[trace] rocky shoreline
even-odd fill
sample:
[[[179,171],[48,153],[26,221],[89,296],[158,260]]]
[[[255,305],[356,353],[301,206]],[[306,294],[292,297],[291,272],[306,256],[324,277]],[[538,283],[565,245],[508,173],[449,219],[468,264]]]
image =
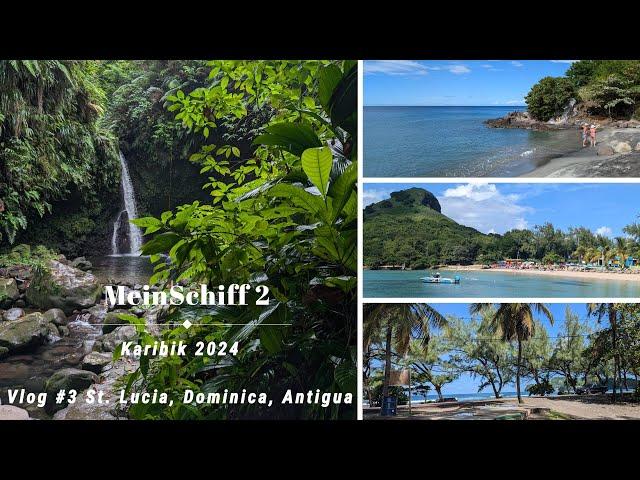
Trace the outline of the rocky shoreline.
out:
[[[91,263],[81,257],[71,261],[60,256],[48,261],[45,269],[37,269],[25,264],[0,269],[0,398],[3,404],[0,409],[0,419],[52,418],[57,419],[109,419],[126,418],[126,412],[82,402],[67,405],[54,403],[54,391],[74,389],[79,392],[92,388],[106,392],[106,398],[114,394],[114,387],[120,383],[123,376],[137,369],[137,360],[123,357],[113,362],[113,352],[123,341],[135,341],[138,337],[136,327],[119,318],[119,314],[126,313],[143,319],[148,331],[159,334],[159,325],[166,316],[168,307],[140,307],[108,308],[104,297],[103,286],[91,272]],[[7,390],[21,388],[34,393],[46,392],[48,399],[44,408],[26,405],[7,405]],[[126,288],[137,287],[120,282]]]
[[[598,124],[597,147],[581,147],[578,132],[576,134],[576,150],[561,156],[539,160],[533,171],[526,173],[522,176],[537,177],[640,177],[640,120],[614,120],[604,117],[589,116],[574,106],[558,117],[545,122],[533,119],[528,112],[511,112],[503,117],[483,122],[490,128],[525,129],[537,131],[554,131],[572,129],[578,130],[583,123]]]

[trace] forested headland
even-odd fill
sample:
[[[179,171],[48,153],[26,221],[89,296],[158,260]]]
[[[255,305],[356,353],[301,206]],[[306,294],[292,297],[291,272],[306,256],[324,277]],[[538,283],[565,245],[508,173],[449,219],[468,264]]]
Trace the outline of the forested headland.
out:
[[[627,236],[610,238],[579,226],[563,230],[548,222],[530,229],[513,229],[501,234],[484,234],[472,228],[461,225],[441,213],[440,203],[432,193],[420,188],[414,188],[391,193],[390,198],[367,206],[364,210],[364,263],[369,269],[387,265],[403,265],[407,268],[420,269],[443,265],[489,264],[506,259],[532,260],[545,265],[566,262],[581,262],[599,264],[605,267],[615,260],[624,260],[630,257],[638,258],[640,254],[640,224],[630,219],[624,230]]]

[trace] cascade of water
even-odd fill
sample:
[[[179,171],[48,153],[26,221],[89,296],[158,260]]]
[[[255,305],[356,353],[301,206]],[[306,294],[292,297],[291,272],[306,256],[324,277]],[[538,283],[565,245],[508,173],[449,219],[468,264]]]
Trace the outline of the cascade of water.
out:
[[[140,229],[136,226],[132,224],[129,220],[137,218],[137,209],[135,201],[135,194],[129,173],[128,167],[124,155],[120,151],[121,175],[121,183],[123,195],[124,210],[120,212],[113,225],[112,246],[112,254],[119,254],[118,242],[119,228],[123,212],[126,212],[127,217],[129,244],[129,253],[139,255],[142,244],[142,235]]]

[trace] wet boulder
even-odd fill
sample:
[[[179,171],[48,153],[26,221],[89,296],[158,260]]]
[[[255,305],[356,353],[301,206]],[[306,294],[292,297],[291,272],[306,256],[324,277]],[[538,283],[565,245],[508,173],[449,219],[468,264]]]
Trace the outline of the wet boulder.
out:
[[[0,323],[0,346],[5,348],[11,353],[27,350],[39,346],[45,342],[50,331],[49,327],[49,323],[40,312],[35,312],[11,321],[7,321]]]
[[[51,260],[44,271],[39,272],[35,275],[26,292],[27,299],[31,304],[43,309],[58,308],[68,315],[77,309],[84,309],[95,305],[100,297],[102,288],[95,276],[83,271],[55,260]]]
[[[104,323],[102,327],[102,333],[106,334],[110,333],[120,326],[125,325],[129,325],[129,322],[126,321],[119,318],[119,314],[128,314],[129,312],[121,309],[117,309],[107,313],[105,317]]]
[[[13,302],[19,298],[19,293],[16,281],[14,278],[0,278],[0,308],[9,308],[13,303]]]
[[[53,323],[58,326],[62,326],[67,324],[68,322],[67,316],[65,314],[62,310],[57,308],[53,308],[46,311],[43,315],[48,322]]]
[[[85,370],[90,371],[94,373],[99,374],[111,363],[112,359],[112,355],[108,353],[91,352],[84,357],[82,361],[82,369]]]
[[[101,339],[99,348],[104,352],[112,352],[121,344],[126,341],[134,341],[137,337],[137,332],[135,326],[131,325],[123,325],[125,326],[118,327],[110,333],[104,335]]]
[[[92,267],[92,263],[89,261],[84,257],[78,257],[71,261],[70,265],[75,268],[85,271],[90,270]]]
[[[57,394],[62,390],[68,391],[75,390],[79,393],[85,390],[98,381],[98,376],[94,373],[87,370],[83,370],[74,368],[67,368],[57,371],[48,379],[45,385],[45,390],[49,396],[45,410],[50,414],[66,407],[67,403],[65,402],[58,404],[55,399]]]

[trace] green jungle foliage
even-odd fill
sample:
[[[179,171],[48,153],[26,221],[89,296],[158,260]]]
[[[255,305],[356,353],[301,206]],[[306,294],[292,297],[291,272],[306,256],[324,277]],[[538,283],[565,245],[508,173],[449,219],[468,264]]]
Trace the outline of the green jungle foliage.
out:
[[[543,78],[533,86],[525,98],[528,110],[535,119],[546,121],[560,113],[567,104],[570,98],[574,97],[575,91],[575,87],[569,79],[562,77],[548,77]]]
[[[526,97],[528,110],[534,118],[545,121],[560,114],[570,98],[575,98],[586,107],[586,111],[593,115],[605,115],[611,118],[632,118],[640,119],[640,60],[580,60],[572,64],[566,73],[566,77],[545,77],[533,86]]]
[[[104,92],[96,80],[98,64],[90,61],[22,60],[2,60],[0,64],[0,241],[2,246],[12,245],[18,236],[20,241],[43,244],[64,251],[78,250],[95,228],[95,221],[111,208],[111,201],[105,204],[104,199],[118,196],[119,168],[116,139],[101,123],[105,101]],[[55,208],[60,202],[70,201],[63,215]]]
[[[118,137],[120,147],[126,158],[136,193],[139,213],[157,215],[180,204],[208,198],[207,192],[203,191],[198,166],[188,161],[191,154],[199,150],[205,139],[200,135],[181,127],[180,123],[175,121],[173,113],[166,109],[171,104],[166,98],[179,90],[188,93],[211,82],[207,77],[210,70],[204,61],[188,60],[157,60],[125,61],[102,61],[98,79],[106,93],[108,100],[104,122]],[[214,132],[216,137],[221,136],[226,132],[222,126]]]
[[[20,244],[15,246],[8,252],[4,254],[0,254],[0,268],[5,268],[15,266],[27,266],[32,267],[38,270],[44,270],[49,260],[56,259],[57,255],[52,251],[42,245],[38,245],[32,248],[29,244]]]
[[[296,392],[311,390],[355,394],[356,378],[357,162],[357,62],[314,61],[208,61],[208,85],[187,91],[179,88],[166,97],[168,109],[188,135],[199,135],[203,146],[190,157],[209,178],[204,186],[211,199],[206,202],[196,201],[162,213],[161,217],[144,217],[135,221],[150,239],[142,249],[156,264],[151,282],[197,282],[213,286],[235,283],[269,286],[271,301],[268,307],[254,306],[257,296],[253,288],[247,307],[178,308],[169,320],[180,322],[189,317],[195,325],[188,330],[181,326],[164,331],[163,338],[195,344],[198,340],[241,342],[238,356],[210,357],[189,356],[143,360],[139,369],[128,377],[127,389],[159,390],[180,396],[186,388],[206,393],[228,391],[268,392],[275,405],[269,409],[258,405],[193,406],[181,405],[133,405],[128,413],[135,418],[195,419],[202,418],[355,418],[355,404],[324,409],[317,405],[279,405],[279,400],[289,388]],[[238,136],[220,135],[219,130],[239,132],[262,121],[257,129]],[[142,342],[155,340],[139,326]],[[251,148],[241,143],[251,137]]]
[[[440,213],[440,206],[436,198],[428,191],[418,188],[391,193],[391,198],[367,206],[364,210],[364,263],[367,267],[376,269],[382,265],[404,265],[409,268],[420,269],[440,265],[482,263],[487,264],[508,258],[536,260],[546,264],[560,263],[566,261],[585,262],[609,266],[617,260],[640,256],[640,227],[638,223],[632,223],[623,229],[628,236],[611,239],[582,227],[570,228],[566,231],[558,230],[550,223],[535,226],[532,230],[524,229],[510,230],[502,235],[494,234],[485,235],[472,228],[461,225]]]

